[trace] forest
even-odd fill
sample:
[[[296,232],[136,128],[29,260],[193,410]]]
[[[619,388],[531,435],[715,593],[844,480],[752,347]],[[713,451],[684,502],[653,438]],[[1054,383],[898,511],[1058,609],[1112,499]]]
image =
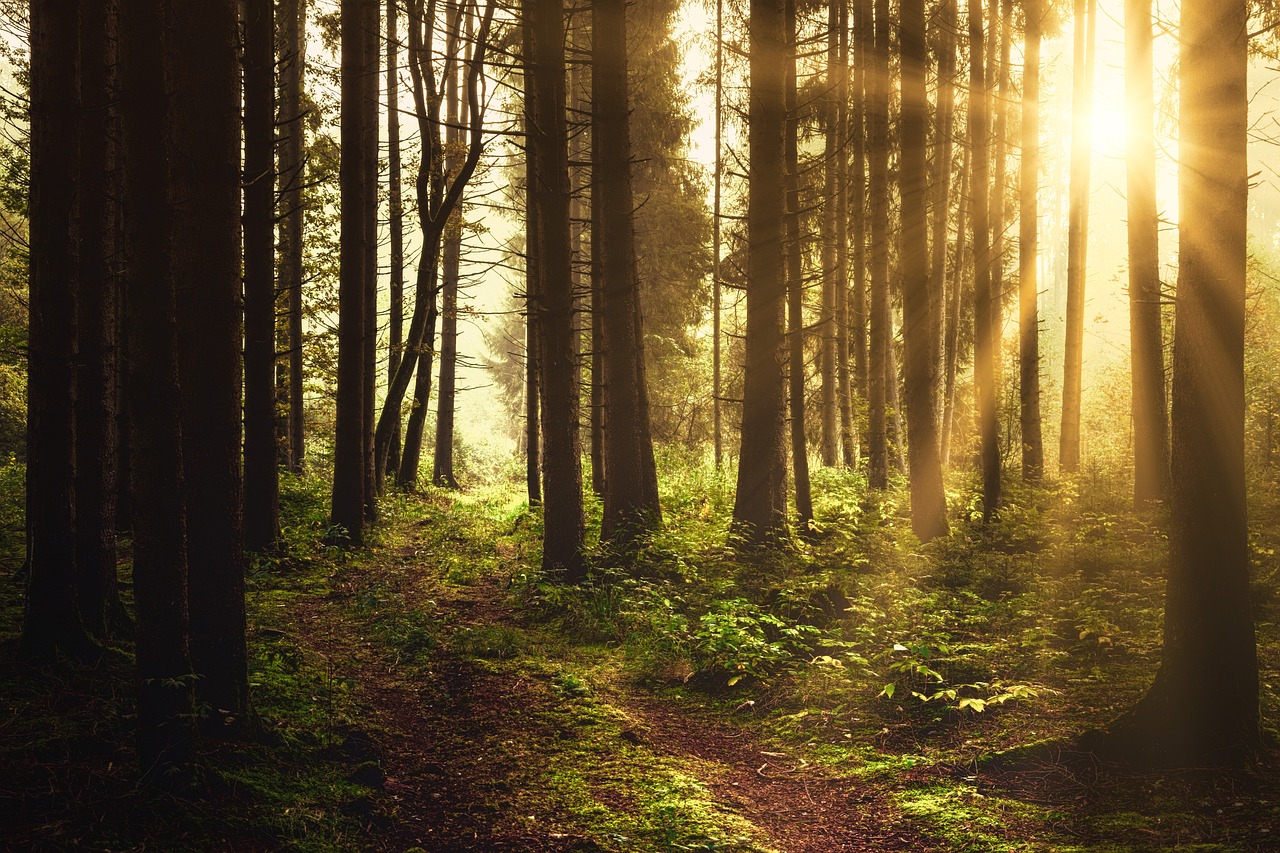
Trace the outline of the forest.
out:
[[[1263,0],[397,0],[0,0],[0,851],[486,851],[520,853],[1280,851],[1280,6]]]

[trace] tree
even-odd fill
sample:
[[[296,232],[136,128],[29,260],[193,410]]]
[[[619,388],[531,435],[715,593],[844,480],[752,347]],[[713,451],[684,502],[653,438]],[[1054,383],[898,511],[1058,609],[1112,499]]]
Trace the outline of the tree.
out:
[[[405,276],[403,177],[400,124],[399,5],[398,0],[387,0],[386,24],[387,28],[386,78],[388,110],[388,218],[390,262],[387,376],[388,384],[393,379],[403,355],[404,343],[404,292]],[[389,441],[387,469],[398,470],[401,450],[400,413],[398,408],[393,415],[392,435]]]
[[[841,155],[838,121],[839,110],[836,102],[840,36],[839,31],[840,12],[837,0],[828,3],[826,62],[826,91],[821,104],[824,133],[823,171],[824,179],[821,230],[821,261],[822,267],[820,332],[821,428],[821,459],[824,466],[833,467],[837,464],[839,449],[838,423],[837,360],[839,325],[837,321],[837,290],[845,285],[837,279],[837,227],[839,183],[838,160]],[[792,41],[789,95],[792,99],[789,116],[793,125],[799,127],[792,92],[795,87],[794,57],[796,53],[795,36]],[[794,214],[798,220],[792,251],[799,253],[799,198],[797,193]],[[799,338],[802,323],[792,323],[788,333]],[[793,134],[788,132],[788,146]],[[789,227],[788,240],[793,240]]]
[[[989,125],[987,85],[983,60],[983,26],[981,0],[969,0],[970,76],[968,116],[970,146],[973,160],[972,191],[973,248],[975,269],[974,282],[974,342],[975,352],[974,375],[978,398],[978,412],[983,482],[983,519],[988,522],[998,509],[1001,501],[1001,460],[998,443],[997,394],[995,365],[997,341],[992,286],[992,262],[989,229]]]
[[[1166,497],[1169,476],[1168,435],[1164,387],[1164,361],[1159,266],[1153,118],[1151,0],[1127,0],[1125,14],[1126,56],[1125,85],[1129,124],[1127,138],[1127,185],[1131,356],[1135,473],[1135,503],[1138,507]]]
[[[966,144],[963,151],[961,173],[959,177],[960,195],[958,205],[956,248],[950,286],[947,295],[944,335],[943,366],[944,371],[941,458],[944,466],[949,464],[956,395],[956,380],[958,368],[960,343],[961,304],[963,300],[966,245],[968,230],[966,218],[971,194],[971,146]]]
[[[926,133],[928,106],[926,92],[927,57],[924,0],[901,0],[902,134],[901,195],[904,332],[906,347],[906,396],[912,518],[913,529],[922,542],[947,533],[946,504],[939,453],[937,403],[934,378],[937,372],[935,322],[932,315],[936,306],[931,296],[927,253],[918,249],[927,243],[928,224],[926,192]]]
[[[713,219],[713,329],[713,443],[715,468],[719,472],[723,461],[722,389],[722,334],[721,221],[722,193],[723,73],[723,12],[724,0],[716,0],[715,109],[715,153]]]
[[[850,124],[849,95],[849,15],[848,0],[838,0],[837,26],[839,34],[837,74],[835,98],[837,104],[835,116],[837,145],[836,160],[836,308],[837,337],[836,369],[842,460],[845,467],[854,468],[858,455],[858,428],[854,417],[851,366],[852,355],[849,268],[850,214],[849,207],[850,191],[849,146]]]
[[[534,185],[530,193],[537,210],[537,248],[539,263],[538,319],[543,403],[544,570],[574,583],[585,579],[586,567],[582,552],[585,533],[578,434],[579,394],[574,379],[574,303],[569,212],[569,168],[565,111],[564,0],[525,0],[526,25],[532,28],[533,62],[525,80],[534,93],[528,125],[533,128]]]
[[[890,327],[888,227],[890,192],[888,180],[889,146],[888,114],[889,106],[889,13],[887,0],[875,0],[873,42],[869,67],[871,78],[867,87],[867,156],[869,164],[870,224],[871,239],[869,343],[868,367],[869,385],[869,446],[868,457],[869,483],[872,488],[887,488],[889,464],[886,420],[891,384],[897,381],[889,375],[888,365],[892,344],[892,331]]]
[[[798,142],[800,119],[797,102],[797,28],[795,0],[784,0],[786,51],[785,189],[786,195],[785,241],[784,245],[787,306],[788,393],[792,466],[795,480],[795,498],[798,526],[802,532],[809,532],[813,515],[805,426],[804,291],[799,180]],[[834,465],[834,416],[828,421],[828,414],[834,414],[834,336],[828,334],[828,323],[834,332],[834,223],[830,221],[835,210],[833,156],[827,162],[823,244],[822,382],[823,386],[822,443],[824,464]],[[827,441],[832,440],[832,459],[827,461]]]
[[[747,232],[747,306],[742,427],[733,524],[749,546],[778,543],[785,535],[786,501],[786,450],[783,438],[786,420],[786,388],[781,356],[784,341],[783,311],[785,302],[784,229],[785,196],[786,46],[783,0],[750,0],[749,50],[750,84],[748,131],[749,164]]]
[[[245,4],[244,43],[244,470],[245,546],[252,551],[262,551],[279,536],[279,492],[275,389],[276,353],[275,209],[275,164],[275,53],[275,0],[250,0]]]
[[[933,391],[938,400],[939,427],[944,424],[944,370],[948,233],[951,209],[951,175],[953,168],[953,138],[955,131],[955,86],[957,71],[956,46],[958,24],[956,0],[940,0],[937,57],[937,88],[931,187],[933,215],[930,255],[929,283],[931,303],[931,362],[934,366]]]
[[[867,122],[869,101],[865,83],[871,45],[872,0],[854,0],[852,108],[850,112],[851,170],[849,193],[853,203],[850,217],[852,250],[852,294],[850,306],[850,333],[853,367],[853,390],[861,401],[869,401],[867,274],[867,205],[866,201],[867,169],[866,146],[868,131]],[[868,444],[875,443],[870,437]]]
[[[627,60],[626,0],[595,0],[592,17],[593,193],[599,197],[599,231],[591,236],[599,241],[603,350],[594,354],[602,370],[605,413],[608,425],[604,441],[605,462],[603,537],[626,544],[637,532],[661,520],[648,410],[643,331],[635,253]]]
[[[522,32],[522,55],[525,79],[524,89],[525,173],[525,421],[526,481],[529,507],[542,504],[541,472],[541,382],[538,307],[540,303],[540,263],[538,251],[538,207],[535,203],[534,190],[536,183],[536,153],[537,139],[532,132],[532,118],[536,112],[534,103],[537,93],[530,81],[534,62],[533,28],[529,19],[532,0],[526,0],[522,10],[525,16]],[[593,207],[597,202],[593,195]]]
[[[30,282],[28,431],[26,504],[28,583],[21,651],[27,656],[46,657],[60,652],[73,657],[86,657],[94,650],[78,612],[76,587],[74,382],[75,378],[78,252],[79,248],[77,197],[81,112],[80,89],[80,3],[37,0],[31,4],[31,109]]]
[[[280,147],[278,173],[280,183],[280,287],[286,293],[288,318],[286,344],[288,381],[287,455],[290,471],[301,472],[305,453],[303,318],[303,235],[305,211],[303,198],[306,140],[306,124],[303,104],[306,57],[306,20],[307,0],[281,0],[280,10],[282,39],[280,71],[280,123],[284,127]]]
[[[136,666],[139,685],[137,751],[143,781],[162,786],[180,781],[173,771],[189,764],[193,741],[192,667],[188,652],[184,479],[172,234],[171,199],[167,171],[156,166],[166,161],[167,106],[165,24],[169,10],[167,0],[140,0],[120,4],[120,94],[123,149],[126,265],[123,294],[130,313],[125,328],[124,388],[128,406],[131,455],[130,503],[134,538],[133,582],[137,617]],[[239,187],[231,175],[228,189],[234,194]]]
[[[213,710],[205,726],[218,731],[229,719],[237,730],[247,721],[249,705],[245,639],[244,562],[242,528],[241,438],[241,282],[240,195],[241,165],[239,37],[238,9],[235,0],[210,0],[169,18],[166,54],[170,92],[169,123],[172,239],[170,265],[175,286],[189,601],[190,652],[197,698]],[[258,35],[257,58],[271,64],[271,30]],[[271,217],[270,153],[265,158],[265,198],[257,200]],[[269,346],[274,337],[274,311],[266,331]],[[268,104],[261,118],[270,126],[272,111]],[[155,486],[134,471],[144,489]],[[131,320],[139,305],[130,300]],[[265,461],[275,466],[274,452]]]
[[[366,495],[364,428],[366,305],[371,271],[366,269],[367,209],[376,203],[371,189],[365,182],[366,129],[375,120],[365,93],[365,76],[371,74],[377,60],[367,55],[366,29],[375,24],[377,12],[376,0],[341,0],[341,137],[342,155],[340,167],[341,207],[338,376],[332,504],[332,523],[345,531],[348,544],[357,547],[363,543]]]
[[[1175,307],[1172,410],[1172,477],[1170,485],[1170,549],[1161,665],[1147,694],[1101,736],[1087,738],[1085,744],[1142,764],[1165,766],[1243,766],[1260,748],[1258,663],[1250,596],[1244,453],[1244,350],[1247,235],[1247,119],[1248,115],[1246,5],[1238,0],[1194,0],[1183,4],[1180,32],[1179,276]]]
[[[1038,290],[1037,270],[1039,233],[1039,92],[1042,8],[1038,0],[1024,0],[1025,12],[1023,89],[1021,128],[1021,156],[1019,228],[1019,391],[1023,481],[1038,482],[1043,474],[1043,446],[1041,425]]]
[[[1064,474],[1078,471],[1080,459],[1080,424],[1085,287],[1086,283],[1089,201],[1089,180],[1091,149],[1091,120],[1093,89],[1094,35],[1096,24],[1096,0],[1075,0],[1075,29],[1073,53],[1073,126],[1069,198],[1068,267],[1062,422],[1060,432],[1059,465]]]

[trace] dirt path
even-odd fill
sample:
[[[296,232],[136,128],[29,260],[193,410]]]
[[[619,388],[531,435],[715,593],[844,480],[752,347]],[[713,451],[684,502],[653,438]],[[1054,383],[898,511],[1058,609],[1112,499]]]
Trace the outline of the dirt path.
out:
[[[391,850],[465,851],[736,850],[823,853],[936,849],[897,816],[887,789],[830,774],[770,749],[745,730],[618,683],[604,685],[584,698],[566,697],[555,676],[554,650],[528,648],[519,660],[480,660],[457,653],[459,633],[522,631],[506,599],[506,577],[490,575],[451,591],[431,582],[404,584],[402,607],[432,606],[432,617],[452,630],[419,671],[397,664],[350,614],[351,593],[340,591],[304,602],[292,617],[298,642],[355,682],[362,715],[342,747],[376,790],[349,808],[368,822],[371,848]],[[667,780],[699,801],[656,806],[646,798]],[[716,836],[690,821],[721,823],[725,834]],[[631,775],[637,766],[649,775],[637,783]],[[418,555],[409,547],[398,556]]]

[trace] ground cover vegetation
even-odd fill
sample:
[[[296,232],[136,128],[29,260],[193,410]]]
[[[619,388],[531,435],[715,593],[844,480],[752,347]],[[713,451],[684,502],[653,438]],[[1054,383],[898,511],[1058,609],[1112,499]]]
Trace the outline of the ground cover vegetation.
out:
[[[939,851],[1272,850],[1280,843],[1280,515],[1277,208],[1267,150],[1275,10],[1239,0],[1183,0],[1176,13],[1155,3],[880,0],[247,0],[0,0],[0,846],[12,850]],[[1090,176],[1119,187],[1123,204],[1104,203]]]

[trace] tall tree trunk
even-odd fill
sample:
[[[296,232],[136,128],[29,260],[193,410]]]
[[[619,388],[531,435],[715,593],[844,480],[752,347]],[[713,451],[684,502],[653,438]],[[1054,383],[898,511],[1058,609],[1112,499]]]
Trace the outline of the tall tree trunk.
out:
[[[367,289],[366,253],[363,245],[371,189],[365,185],[366,127],[370,121],[363,76],[371,72],[365,30],[371,21],[370,8],[376,9],[375,0],[341,0],[341,157],[340,167],[341,211],[339,311],[339,342],[332,511],[332,523],[346,531],[347,543],[356,547],[362,545],[365,519],[364,377]]]
[[[1037,482],[1042,478],[1044,465],[1040,400],[1040,374],[1038,292],[1039,144],[1039,91],[1042,8],[1037,0],[1024,0],[1026,16],[1023,83],[1019,232],[1019,266],[1020,419],[1023,481]]]
[[[1005,291],[1006,242],[1005,238],[1008,179],[1007,167],[1008,141],[1008,113],[1012,17],[1012,0],[990,0],[993,20],[991,37],[1000,54],[988,56],[991,73],[988,86],[995,82],[995,88],[991,90],[994,129],[992,137],[993,169],[991,208],[991,297],[994,375],[998,408],[1000,390],[1002,386],[1004,310]]]
[[[1068,248],[1068,270],[1062,419],[1060,433],[1059,463],[1062,473],[1072,473],[1078,470],[1080,462],[1080,432],[1085,288],[1086,284],[1091,144],[1091,126],[1096,0],[1075,0],[1075,28],[1073,58],[1073,119],[1069,203]]]
[[[1132,408],[1134,425],[1135,501],[1137,507],[1166,498],[1170,473],[1164,385],[1164,362],[1158,246],[1158,232],[1153,115],[1151,0],[1127,0],[1125,13],[1126,65],[1125,73],[1128,126],[1127,186],[1132,390]]]
[[[387,28],[386,68],[388,111],[388,180],[390,272],[388,349],[388,385],[392,381],[402,359],[404,350],[404,295],[405,275],[403,180],[400,125],[399,0],[387,0],[386,24]],[[401,414],[398,406],[392,414],[392,425],[386,469],[398,471],[401,453]]]
[[[821,430],[821,461],[825,467],[834,467],[838,461],[838,416],[836,367],[837,363],[838,325],[836,314],[837,288],[844,285],[837,281],[836,218],[838,214],[838,184],[837,161],[840,154],[837,124],[837,65],[839,57],[839,4],[834,0],[828,3],[826,70],[826,92],[820,103],[824,133],[823,190],[821,229],[821,260],[822,268],[820,334]],[[790,98],[789,119],[798,136],[798,116],[794,114],[796,100],[792,94],[795,75],[792,70],[788,93]],[[799,253],[798,188],[795,197],[795,252]],[[793,41],[792,58],[796,52],[793,26],[791,30]],[[803,366],[803,351],[801,342],[800,362]],[[788,219],[788,240],[792,236]],[[793,134],[789,129],[788,146]],[[798,187],[798,174],[794,180]]]
[[[800,219],[799,166],[798,157],[799,115],[797,107],[797,37],[795,0],[784,0],[784,32],[787,43],[785,96],[786,100],[785,146],[786,190],[785,256],[786,262],[788,364],[790,435],[798,529],[804,534],[810,530],[813,515],[805,425],[805,382],[803,305],[804,289]],[[834,465],[835,460],[826,461],[828,439],[834,440],[834,418],[828,425],[827,396],[831,391],[831,405],[834,412],[834,347],[828,365],[826,347],[835,340],[828,340],[826,323],[834,327],[834,316],[827,316],[828,296],[834,296],[834,252],[831,217],[834,213],[834,155],[827,159],[827,179],[823,235],[823,326],[822,330],[823,446],[824,464]],[[828,68],[832,65],[829,52]]]
[[[927,254],[919,249],[926,245],[928,229],[926,173],[926,157],[928,106],[926,88],[927,63],[924,0],[901,0],[902,135],[901,192],[904,334],[906,350],[906,394],[912,518],[913,531],[923,542],[947,533],[946,504],[939,453],[937,403],[934,388],[936,369],[936,342]]]
[[[592,188],[590,192],[591,240],[590,248],[591,336],[592,369],[590,393],[591,412],[590,417],[591,442],[592,488],[597,495],[604,496],[607,486],[606,451],[607,417],[605,395],[605,372],[604,361],[607,345],[605,340],[603,262],[601,255],[602,207],[603,195]]]
[[[125,327],[124,385],[129,414],[134,596],[136,605],[136,666],[138,689],[137,754],[143,781],[160,787],[178,782],[191,757],[193,709],[187,627],[187,582],[184,483],[177,335],[172,202],[165,163],[170,161],[165,138],[170,122],[164,38],[170,3],[165,0],[139,0],[120,4],[120,96],[122,123],[126,256],[124,300],[130,312]],[[236,174],[224,176],[227,192],[237,191]],[[233,250],[228,257],[233,264],[239,255]]]
[[[849,76],[849,15],[848,0],[836,0],[838,7],[838,26],[839,36],[836,93],[837,160],[836,251],[837,388],[840,421],[840,440],[843,465],[848,468],[856,466],[858,455],[858,431],[852,404],[853,393],[851,372],[849,244]]]
[[[454,471],[454,429],[456,405],[456,372],[457,368],[458,310],[463,222],[463,208],[460,204],[452,213],[444,235],[440,358],[436,429],[433,462],[432,483],[457,490],[458,484]],[[452,176],[460,167],[458,151],[464,136],[459,126],[460,98],[465,98],[465,93],[460,95],[457,70],[452,70],[447,77],[444,88],[447,121],[446,136],[446,171]],[[452,7],[450,28],[460,28],[460,11]],[[469,5],[466,17],[470,16]]]
[[[947,296],[946,319],[944,333],[943,367],[944,371],[941,456],[944,467],[949,464],[956,394],[956,381],[959,356],[959,335],[965,266],[966,240],[968,233],[966,215],[971,204],[971,146],[965,144],[960,179],[960,195],[958,206],[956,247],[950,285]]]
[[[244,9],[244,360],[244,546],[251,551],[263,551],[279,536],[278,450],[276,441],[275,358],[276,315],[274,178],[275,128],[274,76],[275,0],[247,0]]]
[[[283,279],[281,289],[287,293],[288,410],[287,431],[288,466],[295,473],[301,473],[305,452],[304,364],[303,337],[303,269],[305,213],[303,194],[306,164],[305,147],[306,122],[303,105],[306,47],[306,20],[307,0],[282,0],[280,7],[282,19],[283,43],[281,62],[281,122],[284,127],[279,159],[280,199],[280,274]]]
[[[78,363],[75,375],[75,519],[77,590],[80,616],[87,631],[99,638],[127,631],[131,623],[118,594],[116,541],[118,346],[119,199],[113,175],[118,167],[115,98],[116,6],[105,1],[81,5],[80,42],[82,119],[79,146],[79,235],[77,324]]]
[[[537,207],[540,314],[539,319],[544,407],[543,416],[544,528],[543,569],[572,583],[585,579],[586,568],[582,553],[585,531],[578,435],[579,415],[579,390],[574,381],[572,257],[570,243],[569,198],[569,168],[567,147],[564,39],[565,25],[563,0],[526,0],[526,24],[533,29],[534,60],[528,80],[534,92],[532,120],[535,163],[533,201]]]
[[[626,545],[640,530],[658,523],[660,515],[648,414],[634,233],[627,58],[626,0],[595,0],[592,19],[593,43],[592,53],[593,183],[600,196],[600,231],[592,237],[599,240],[601,266],[604,351],[603,356],[605,407],[609,428],[605,438],[606,472],[602,537]]]
[[[931,379],[941,429],[944,417],[944,358],[945,344],[947,263],[949,243],[948,232],[951,209],[951,175],[953,167],[953,139],[955,132],[955,102],[957,19],[956,0],[941,0],[938,11],[939,31],[937,55],[938,81],[931,184],[932,226],[929,280],[930,312],[930,361],[933,371]]]
[[[750,171],[748,191],[747,242],[748,246],[746,348],[741,439],[733,525],[750,546],[774,544],[785,536],[786,510],[786,388],[782,357],[784,338],[785,275],[784,256],[786,77],[784,14],[783,0],[750,0],[749,50],[750,80],[748,139]]]
[[[975,271],[974,322],[975,372],[974,377],[978,399],[978,413],[983,481],[983,519],[989,522],[1001,503],[1001,462],[998,443],[997,398],[995,363],[996,335],[994,320],[991,247],[989,233],[989,134],[988,99],[983,58],[983,25],[981,0],[969,0],[970,78],[968,114],[970,145],[973,161],[972,194],[973,244]]]
[[[378,233],[379,201],[378,197],[380,112],[380,0],[369,0],[363,24],[365,73],[361,76],[361,91],[366,104],[363,124],[361,128],[362,142],[360,166],[365,196],[361,245],[364,253],[364,335],[362,349],[362,378],[364,386],[361,413],[361,451],[364,458],[362,469],[364,484],[362,489],[365,520],[368,524],[376,520],[376,499],[383,486],[374,463],[377,385],[378,283],[379,251]]]
[[[890,385],[897,385],[888,376],[888,363],[892,345],[892,330],[889,324],[889,264],[888,241],[889,186],[888,171],[889,149],[888,113],[889,101],[889,41],[888,0],[875,0],[873,35],[866,96],[867,108],[871,248],[868,376],[869,380],[869,484],[873,489],[887,488],[889,463],[886,421]]]
[[[542,388],[540,358],[541,347],[538,321],[541,303],[540,288],[541,264],[538,249],[538,205],[535,199],[537,181],[536,168],[538,138],[533,132],[534,103],[537,93],[532,83],[535,59],[533,28],[530,18],[534,0],[523,0],[522,42],[525,149],[525,327],[526,475],[528,499],[530,507],[542,504],[541,455],[541,396]],[[603,348],[597,340],[594,348],[598,351]]]
[[[715,110],[715,153],[713,219],[713,444],[715,470],[719,471],[723,465],[722,366],[721,327],[722,315],[721,244],[722,171],[723,99],[723,12],[724,0],[717,0],[716,9]]]
[[[80,244],[78,198],[81,128],[80,77],[80,3],[37,0],[31,4],[30,108],[31,112],[29,366],[26,511],[28,582],[21,651],[29,657],[48,657],[60,652],[78,658],[94,650],[81,622],[76,595],[75,382],[78,253]]]
[[[872,0],[854,0],[852,106],[850,118],[851,166],[850,196],[853,204],[850,220],[853,249],[852,257],[851,342],[854,371],[854,390],[860,401],[869,401],[868,364],[867,245],[867,179],[866,145],[869,128],[867,122],[869,102],[867,95],[866,75],[871,47],[871,31]]]
[[[1111,726],[1102,751],[1145,764],[1192,767],[1247,764],[1260,748],[1258,663],[1250,598],[1244,451],[1244,352],[1247,234],[1247,119],[1248,115],[1246,5],[1238,0],[1193,0],[1183,5],[1181,22],[1179,211],[1180,243],[1173,364],[1171,517],[1169,528],[1171,546],[1162,659],[1152,687],[1136,707]]]
[[[185,485],[191,664],[197,675],[196,697],[213,710],[206,724],[216,731],[230,718],[236,728],[248,722],[249,703],[245,639],[244,562],[242,529],[241,438],[241,318],[240,215],[241,147],[237,4],[232,0],[216,0],[174,16],[166,54],[172,83],[170,117],[174,154],[171,161],[173,240],[172,263],[176,292],[183,470]],[[265,33],[257,33],[250,50],[272,67],[272,32],[269,23]],[[269,220],[271,212],[271,157],[259,154],[266,191],[259,201]],[[274,316],[265,328],[268,345],[273,347]],[[274,393],[270,373],[264,389],[269,404]],[[258,118],[272,124],[270,103]],[[274,419],[269,416],[262,425],[273,436]],[[263,461],[275,466],[274,449]]]

